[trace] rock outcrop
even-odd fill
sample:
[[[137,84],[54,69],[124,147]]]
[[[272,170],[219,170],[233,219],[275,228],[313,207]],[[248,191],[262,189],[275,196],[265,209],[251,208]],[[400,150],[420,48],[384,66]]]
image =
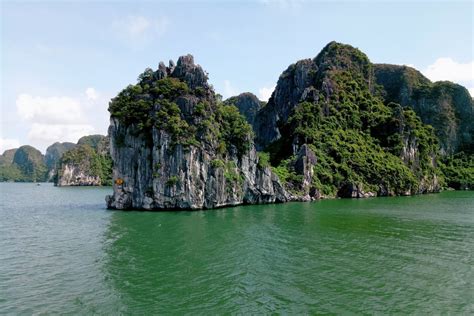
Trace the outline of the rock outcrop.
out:
[[[13,163],[14,156],[17,150],[16,148],[12,149],[9,149],[4,151],[4,153],[0,155],[0,165],[9,165]]]
[[[48,147],[44,156],[40,151],[31,146],[26,145],[16,149],[12,149],[5,151],[3,155],[0,155],[0,181],[25,182],[49,182],[54,181],[55,185],[62,186],[91,185],[111,185],[111,163],[109,141],[107,137],[100,135],[91,135],[82,137],[77,144],[66,142],[63,143],[57,142]]]
[[[43,160],[44,158],[41,152],[35,148],[29,145],[25,145],[18,148],[15,152],[13,159],[13,165],[17,167],[20,171],[23,177],[23,181],[38,182],[42,182],[46,180],[47,170],[46,166]]]
[[[436,141],[429,127],[423,125],[414,114],[388,101],[382,102],[378,95],[373,66],[365,54],[348,45],[331,42],[315,58],[301,60],[291,65],[281,74],[276,87],[267,105],[259,111],[255,119],[254,127],[256,134],[257,149],[268,151],[274,163],[287,170],[292,180],[288,183],[293,189],[300,184],[299,194],[306,197],[303,187],[307,187],[318,196],[363,197],[378,195],[403,195],[424,192],[437,192],[440,188],[439,179],[433,170],[436,169]],[[312,148],[323,167],[315,165],[317,172],[313,177],[308,171],[294,168],[291,164],[299,160],[301,148]],[[396,182],[381,175],[390,173]],[[353,152],[356,147],[361,152]],[[382,160],[387,160],[383,166]]]
[[[287,121],[289,117],[298,103],[306,99],[317,98],[314,87],[311,87],[313,76],[318,69],[317,63],[310,59],[305,59],[297,62],[289,66],[280,76],[278,80],[277,85],[269,100],[267,105],[259,112],[255,120],[256,139],[257,149],[262,150],[271,143],[279,139],[282,133],[280,126]]]
[[[447,155],[462,151],[474,153],[474,102],[467,89],[451,82],[443,81],[433,83],[418,71],[410,67],[385,64],[374,64],[375,81],[383,87],[385,101],[398,103],[412,108],[425,124],[432,125],[440,142],[440,146],[443,154]]]
[[[139,83],[124,90],[110,103],[111,121],[109,132],[111,140],[111,153],[113,162],[114,195],[106,197],[108,208],[123,209],[191,209],[212,208],[243,204],[270,203],[288,201],[289,196],[270,167],[261,167],[258,163],[259,159],[251,137],[251,128],[234,106],[222,104],[217,100],[214,92],[207,82],[207,76],[200,66],[195,64],[192,55],[179,57],[176,67],[172,63],[166,68],[162,62],[156,72],[147,71],[139,77]],[[134,114],[138,108],[146,110],[143,117],[129,116],[131,110]]]
[[[304,201],[309,201],[319,199],[323,197],[319,189],[313,186],[313,182],[314,168],[317,162],[317,158],[314,152],[310,148],[307,144],[303,144],[297,153],[293,161],[293,169],[296,174],[301,176],[301,180],[297,182],[297,186],[293,188],[293,192],[298,192],[292,198],[293,200]]]
[[[111,185],[111,160],[109,152],[109,138],[101,135],[83,136],[73,148],[63,153],[59,161],[57,171],[55,177],[55,186],[90,186]]]
[[[47,180],[49,181],[53,180],[58,168],[60,160],[62,156],[65,152],[74,148],[76,144],[68,142],[56,142],[47,148],[46,153],[44,159],[46,165],[48,169],[48,173]]]
[[[42,182],[47,181],[47,167],[44,162],[44,157],[40,151],[33,147],[28,145],[24,145],[17,149],[10,149],[5,151],[0,157],[0,181],[25,182]]]
[[[228,105],[232,105],[236,106],[241,114],[246,118],[247,122],[254,127],[255,123],[255,119],[259,111],[265,104],[265,102],[261,101],[252,93],[246,92],[233,97],[230,97],[223,102]]]
[[[66,163],[61,166],[61,170],[59,171],[59,175],[55,183],[56,186],[100,186],[102,183],[100,177],[96,175],[92,175],[87,169],[89,166],[79,164],[71,163]]]
[[[161,62],[157,70],[147,69],[139,76],[137,84],[128,86],[110,102],[110,149],[113,162],[114,194],[106,198],[108,207],[116,209],[200,209],[245,204],[284,202],[291,200],[306,201],[328,197],[344,197],[357,198],[393,195],[406,195],[440,191],[444,178],[438,163],[439,157],[438,137],[442,140],[444,134],[423,123],[415,112],[405,105],[397,88],[383,89],[375,82],[383,83],[367,56],[352,46],[331,42],[315,58],[298,61],[283,72],[268,103],[264,105],[253,94],[245,93],[222,102],[207,81],[207,74],[194,60],[191,55],[180,57],[176,65],[171,60],[168,66]],[[456,127],[457,138],[446,138],[446,152],[455,148],[469,148],[472,144],[468,124],[460,122]],[[466,109],[470,101],[464,97],[452,96],[450,101],[456,109]],[[403,94],[409,104],[417,93],[408,92]],[[421,76],[418,80],[420,85],[430,84]],[[468,109],[460,114],[470,115]]]
[[[0,182],[15,181],[23,181],[23,176],[21,172],[17,166],[13,164],[13,159],[17,149],[11,149],[5,150],[3,154],[0,155]]]

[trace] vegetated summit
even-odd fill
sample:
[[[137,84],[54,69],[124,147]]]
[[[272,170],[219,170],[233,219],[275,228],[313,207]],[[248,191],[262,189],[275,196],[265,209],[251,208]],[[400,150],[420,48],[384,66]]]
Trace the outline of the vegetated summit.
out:
[[[447,185],[457,188],[473,187],[473,101],[465,88],[451,83],[432,83],[415,70],[407,67],[372,64],[364,53],[349,45],[331,42],[315,58],[301,60],[291,65],[281,74],[274,92],[266,105],[248,93],[223,101],[207,82],[207,75],[190,55],[180,57],[176,65],[171,60],[168,66],[161,62],[157,70],[147,69],[139,76],[137,84],[128,86],[110,102],[111,123],[109,133],[113,164],[114,194],[107,197],[107,207],[121,209],[190,209],[211,208],[231,205],[310,200],[329,197],[358,197],[417,194],[438,191]]]

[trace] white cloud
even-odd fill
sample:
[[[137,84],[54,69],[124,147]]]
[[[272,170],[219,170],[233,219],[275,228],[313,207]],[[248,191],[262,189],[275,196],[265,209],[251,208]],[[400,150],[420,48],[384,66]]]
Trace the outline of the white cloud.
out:
[[[438,58],[433,64],[428,66],[424,73],[429,79],[433,81],[446,80],[457,82],[474,81],[474,60],[470,62],[466,63],[459,63],[450,58]]]
[[[452,59],[453,58],[443,57],[444,58],[439,58],[432,64],[427,67],[422,73],[431,80],[435,81],[447,80],[466,86],[472,96],[474,96],[474,60],[470,62],[464,63],[460,63]]]
[[[17,139],[13,139],[1,138],[0,136],[0,154],[3,154],[5,150],[16,148],[20,147],[20,144],[18,140]]]
[[[155,37],[160,37],[168,30],[169,20],[167,17],[161,17],[156,19],[152,19],[142,16],[129,15],[128,17],[116,20],[112,23],[112,28],[118,38],[135,47],[138,46],[142,46],[150,41]]]
[[[84,118],[79,101],[68,97],[44,97],[32,96],[28,94],[20,94],[16,100],[17,112],[20,118],[27,121],[49,124],[68,123],[76,123]]]
[[[86,124],[51,124],[33,123],[30,130],[28,134],[28,138],[32,143],[36,144],[40,144],[43,146],[47,146],[57,141],[61,141],[76,142],[79,138],[83,136],[92,134],[95,132],[95,128],[90,125]]]
[[[230,81],[228,80],[224,80],[224,88],[223,95],[224,99],[234,96],[238,94],[238,90],[234,87],[232,85]]]
[[[273,92],[276,86],[277,85],[274,85],[270,87],[263,87],[259,89],[258,94],[259,99],[263,101],[268,101],[271,96],[272,92]]]
[[[88,88],[87,88],[85,92],[87,99],[94,101],[98,99],[99,95],[97,91],[94,88],[90,87]]]
[[[44,152],[45,148],[56,141],[65,141],[76,142],[80,137],[98,132],[104,133],[106,127],[108,123],[108,116],[106,113],[107,103],[105,99],[99,98],[100,94],[93,88],[88,88],[82,98],[76,98],[64,96],[51,96],[47,97],[39,96],[35,96],[25,93],[19,95],[16,100],[17,113],[20,118],[28,128],[27,139],[28,143]]]

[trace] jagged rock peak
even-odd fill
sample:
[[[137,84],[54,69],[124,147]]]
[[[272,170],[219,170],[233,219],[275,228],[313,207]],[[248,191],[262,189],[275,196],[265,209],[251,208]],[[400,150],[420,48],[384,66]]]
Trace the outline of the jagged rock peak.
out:
[[[385,64],[374,64],[375,81],[381,86],[386,103],[391,102],[398,103],[403,106],[411,107],[420,117],[423,122],[434,127],[440,144],[442,154],[452,154],[461,151],[470,153],[474,152],[474,112],[474,101],[465,87],[448,81],[439,81],[433,83],[414,68],[404,66]]]
[[[142,209],[194,209],[219,207],[230,205],[283,202],[288,200],[289,196],[278,179],[269,166],[261,162],[253,143],[253,134],[251,128],[235,107],[223,104],[207,82],[207,75],[200,66],[195,64],[191,54],[179,58],[173,70],[159,66],[157,80],[152,70],[146,70],[139,78],[139,84],[127,86],[110,104],[111,122],[109,130],[113,163],[114,195],[107,197],[108,208],[122,209],[135,208]],[[255,98],[259,108],[261,102]]]
[[[347,69],[351,68],[355,66],[360,68],[361,71],[363,67],[371,65],[370,61],[366,54],[365,54],[357,48],[350,45],[336,42],[332,41],[325,46],[321,51],[313,60],[314,62],[320,66],[326,65],[327,66],[331,66],[331,69]]]
[[[145,70],[145,73],[138,80],[150,82],[153,80],[160,80],[169,76],[184,81],[192,89],[199,87],[209,89],[210,87],[207,81],[208,77],[207,73],[203,70],[201,66],[194,63],[194,57],[190,54],[179,57],[176,66],[173,60],[169,60],[168,68],[163,61],[159,62],[158,68],[155,73],[150,69]]]
[[[258,112],[265,104],[265,102],[261,101],[252,93],[248,92],[244,92],[236,96],[231,97],[225,100],[224,103],[229,105],[231,104],[236,106],[241,114],[245,117],[248,122],[253,126],[255,118]]]
[[[182,80],[186,82],[191,89],[195,89],[197,87],[203,87],[207,88],[208,84],[207,82],[208,78],[207,73],[203,70],[201,66],[194,63],[194,57],[190,54],[186,55],[178,58],[177,65],[173,68],[170,62],[170,68],[171,76]]]
[[[350,45],[339,43],[333,41],[326,45],[320,53],[313,59],[302,59],[291,65],[280,75],[275,89],[267,105],[258,114],[255,120],[254,128],[257,136],[257,149],[262,150],[271,143],[279,139],[281,135],[278,122],[285,123],[297,104],[305,101],[317,103],[321,95],[327,100],[337,91],[336,78],[340,77],[344,71],[345,76],[350,76],[372,92],[374,91],[374,81],[373,68],[367,56],[358,49]]]

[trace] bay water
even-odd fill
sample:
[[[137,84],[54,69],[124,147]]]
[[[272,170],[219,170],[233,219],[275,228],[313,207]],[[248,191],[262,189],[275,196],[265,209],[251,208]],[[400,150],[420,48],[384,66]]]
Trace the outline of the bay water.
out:
[[[233,207],[214,210],[187,212],[110,211],[105,209],[104,196],[111,193],[111,188],[77,187],[55,187],[51,184],[15,183],[0,183],[0,314],[266,314],[270,313],[307,314],[329,313],[334,314],[474,314],[474,191],[453,192],[409,197],[325,200],[316,202]]]

